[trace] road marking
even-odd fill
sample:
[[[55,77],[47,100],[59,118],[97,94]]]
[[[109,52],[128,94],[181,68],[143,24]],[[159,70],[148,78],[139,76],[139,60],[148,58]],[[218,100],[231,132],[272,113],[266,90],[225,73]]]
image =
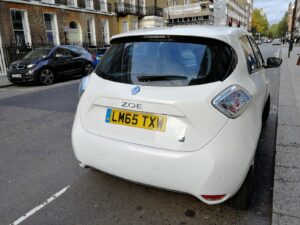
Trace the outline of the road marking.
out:
[[[41,204],[38,206],[34,208],[28,212],[23,216],[22,216],[11,224],[9,225],[16,225],[20,224],[20,223],[28,218],[47,205],[51,202],[53,201],[65,192],[66,192],[70,185],[62,189],[49,198]]]
[[[275,57],[278,58],[279,58],[279,55],[281,51],[281,49],[278,49],[274,54]]]

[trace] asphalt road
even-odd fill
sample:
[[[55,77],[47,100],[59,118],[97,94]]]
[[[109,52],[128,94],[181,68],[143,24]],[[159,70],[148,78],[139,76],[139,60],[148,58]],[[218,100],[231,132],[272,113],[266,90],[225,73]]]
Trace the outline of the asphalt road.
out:
[[[217,206],[207,206],[193,197],[188,195],[155,189],[131,183],[102,173],[91,169],[83,169],[78,166],[72,151],[70,134],[77,103],[77,89],[79,81],[75,80],[61,83],[46,87],[34,86],[16,86],[0,89],[0,220],[0,224],[57,225],[117,225],[146,225],[155,224],[160,225],[175,224],[180,225],[239,224],[246,225],[271,224],[271,216],[273,173],[277,112],[279,76],[280,69],[272,69],[266,73],[270,77],[272,88],[271,99],[271,114],[259,141],[255,174],[256,183],[250,211],[238,211],[230,208],[225,204]],[[265,57],[273,55],[280,48],[269,45],[260,45]]]

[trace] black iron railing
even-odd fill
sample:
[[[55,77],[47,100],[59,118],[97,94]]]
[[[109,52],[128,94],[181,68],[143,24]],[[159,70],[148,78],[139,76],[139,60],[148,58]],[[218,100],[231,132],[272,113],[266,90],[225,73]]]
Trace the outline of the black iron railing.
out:
[[[156,16],[163,17],[163,8],[152,6],[148,6],[146,7],[145,8],[145,16]]]
[[[138,6],[133,4],[118,2],[120,3],[115,3],[115,11],[118,16],[126,15],[130,14],[134,15],[138,15],[139,9],[138,11]]]

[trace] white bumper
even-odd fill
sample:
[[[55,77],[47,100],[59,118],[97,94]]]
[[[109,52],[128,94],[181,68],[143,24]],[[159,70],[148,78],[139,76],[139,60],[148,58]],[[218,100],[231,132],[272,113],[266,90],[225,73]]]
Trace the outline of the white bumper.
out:
[[[230,120],[223,129],[212,141],[202,148],[196,151],[190,152],[184,152],[172,151],[128,143],[95,135],[90,133],[83,128],[78,113],[76,113],[72,131],[72,142],[74,151],[77,159],[84,165],[89,166],[113,175],[136,182],[161,188],[190,194],[208,204],[216,204],[225,201],[236,193],[242,184],[244,179],[253,160],[260,131],[253,131],[254,124],[249,119],[249,114],[245,114],[234,120]],[[227,195],[222,200],[214,201],[207,201],[200,195],[221,195],[223,194]]]

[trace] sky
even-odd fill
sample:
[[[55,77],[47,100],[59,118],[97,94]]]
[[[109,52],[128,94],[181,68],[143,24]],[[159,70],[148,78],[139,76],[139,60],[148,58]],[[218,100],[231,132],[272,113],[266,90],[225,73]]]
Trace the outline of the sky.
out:
[[[288,10],[288,6],[291,1],[292,0],[254,0],[254,8],[262,8],[266,13],[269,23],[272,24],[276,23],[280,21],[284,15],[284,13]]]

